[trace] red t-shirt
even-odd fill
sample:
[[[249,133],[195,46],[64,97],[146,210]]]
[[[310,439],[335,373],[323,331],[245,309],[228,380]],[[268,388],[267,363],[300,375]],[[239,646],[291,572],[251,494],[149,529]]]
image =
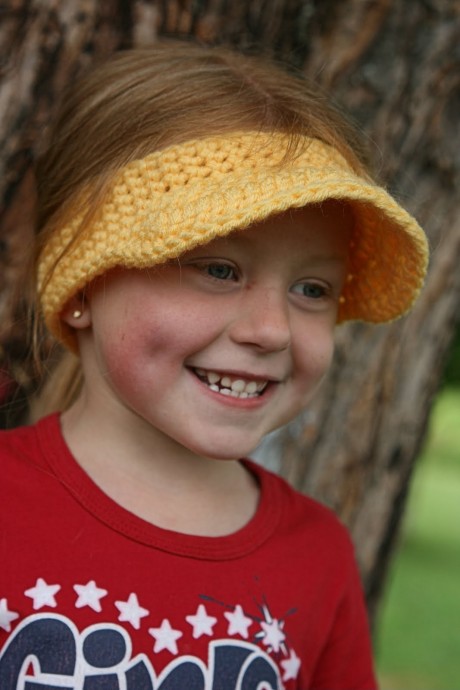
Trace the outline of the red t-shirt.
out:
[[[374,690],[375,684],[363,597],[348,534],[329,510],[293,490],[285,481],[251,462],[245,462],[260,484],[261,498],[255,517],[243,528],[230,536],[213,538],[185,535],[155,527],[118,506],[91,481],[69,452],[60,431],[59,416],[53,415],[33,426],[0,433],[0,690],[49,690],[60,687],[75,690],[284,690]]]

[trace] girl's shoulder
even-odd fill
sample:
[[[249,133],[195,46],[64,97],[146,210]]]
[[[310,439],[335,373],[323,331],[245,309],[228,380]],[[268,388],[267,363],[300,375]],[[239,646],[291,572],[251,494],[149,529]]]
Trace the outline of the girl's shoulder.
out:
[[[51,451],[54,445],[59,442],[60,435],[59,424],[59,418],[57,414],[53,414],[32,425],[25,425],[10,429],[0,431],[0,468],[5,469],[7,465],[11,468],[29,467],[34,465],[38,467],[43,466],[46,458],[45,448]]]
[[[277,510],[279,514],[279,533],[289,535],[289,539],[314,542],[321,546],[321,543],[334,543],[335,547],[345,555],[352,556],[353,552],[353,546],[348,530],[331,508],[323,504],[313,497],[300,492],[291,485],[282,477],[275,473],[252,461],[246,461],[248,469],[255,474],[262,488],[262,493],[265,509],[271,512]]]

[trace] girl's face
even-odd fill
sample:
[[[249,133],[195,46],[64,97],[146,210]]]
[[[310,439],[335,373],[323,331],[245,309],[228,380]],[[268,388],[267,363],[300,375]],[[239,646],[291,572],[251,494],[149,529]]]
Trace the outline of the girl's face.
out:
[[[115,269],[96,281],[88,290],[84,318],[71,324],[80,328],[79,338],[85,382],[85,399],[96,415],[112,414],[128,433],[141,423],[151,434],[159,434],[203,457],[226,459],[240,458],[252,451],[264,435],[292,419],[307,404],[328,369],[333,351],[333,335],[342,284],[346,275],[347,253],[352,222],[350,209],[338,203],[329,203],[288,211],[184,254],[180,259],[149,270]]]

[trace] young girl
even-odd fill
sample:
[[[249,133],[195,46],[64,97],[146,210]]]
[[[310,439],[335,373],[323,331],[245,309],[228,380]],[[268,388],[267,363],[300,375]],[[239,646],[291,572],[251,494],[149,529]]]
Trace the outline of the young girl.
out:
[[[370,179],[349,129],[305,82],[270,65],[225,51],[173,43],[118,55],[71,89],[64,99],[48,150],[37,165],[39,202],[37,272],[39,306],[50,333],[80,358],[82,381],[64,412],[47,416],[34,425],[1,434],[0,690],[268,690],[372,690],[375,686],[364,604],[349,538],[333,514],[246,458],[266,434],[295,417],[309,401],[330,366],[335,323],[355,318],[380,323],[408,311],[421,287],[427,260],[426,239],[415,221]]]

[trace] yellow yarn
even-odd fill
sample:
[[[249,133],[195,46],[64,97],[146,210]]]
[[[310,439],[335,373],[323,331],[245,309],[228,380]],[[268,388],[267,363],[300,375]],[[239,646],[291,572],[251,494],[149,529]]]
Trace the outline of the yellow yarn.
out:
[[[97,276],[116,266],[145,268],[179,256],[192,248],[261,220],[274,213],[330,199],[346,200],[354,210],[355,224],[351,252],[350,273],[343,292],[339,313],[339,321],[354,319],[376,322],[392,320],[410,309],[422,286],[428,261],[428,249],[425,235],[415,220],[383,189],[366,178],[358,176],[336,150],[318,140],[304,138],[298,155],[284,161],[289,138],[284,134],[239,133],[193,141],[170,147],[129,164],[117,174],[100,211],[89,227],[81,228],[82,218],[78,216],[55,232],[43,250],[39,263],[38,282],[45,320],[51,332],[72,349],[76,347],[74,333],[59,319],[62,309],[70,298]]]

